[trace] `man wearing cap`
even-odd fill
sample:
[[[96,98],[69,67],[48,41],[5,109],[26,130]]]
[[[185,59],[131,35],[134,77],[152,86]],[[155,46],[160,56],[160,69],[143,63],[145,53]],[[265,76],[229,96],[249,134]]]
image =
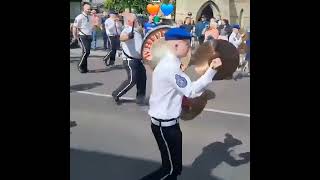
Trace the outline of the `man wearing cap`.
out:
[[[229,38],[229,42],[233,44],[237,49],[242,42],[242,37],[246,34],[242,34],[242,36],[239,32],[240,26],[236,24],[231,27],[233,27],[233,31],[230,36]]]
[[[228,41],[230,36],[232,32],[232,28],[227,19],[222,19],[221,21],[221,25],[219,25],[218,29],[219,31],[219,35],[220,33],[219,39],[222,39]]]
[[[153,72],[152,79],[152,90],[149,102],[150,107],[148,113],[151,118],[151,128],[159,148],[161,154],[162,166],[157,170],[142,178],[141,180],[177,180],[177,176],[181,174],[182,168],[182,133],[179,124],[179,118],[181,111],[182,100],[184,96],[191,98],[198,97],[204,92],[206,87],[211,83],[213,78],[217,71],[215,69],[222,64],[220,58],[213,59],[207,71],[195,82],[191,82],[190,78],[181,70],[181,58],[186,57],[190,47],[191,34],[182,28],[170,28],[165,34],[165,39],[171,52],[164,55],[164,56],[157,65]]]
[[[92,28],[93,30],[91,16],[89,15],[91,11],[91,7],[90,3],[86,2],[82,3],[83,12],[75,18],[75,20],[73,26],[73,40],[71,41],[75,41],[77,38],[80,43],[82,50],[82,55],[80,61],[78,65],[78,69],[80,73],[86,73],[88,72],[87,63],[87,59],[90,54],[91,45],[92,39]]]
[[[105,63],[107,66],[111,66],[114,65],[115,61],[116,53],[117,49],[119,49],[120,45],[120,41],[119,39],[122,28],[122,26],[116,13],[112,11],[109,13],[109,17],[105,22],[105,26],[106,34],[108,34],[110,41],[111,46],[111,50],[108,51],[106,55],[103,59]],[[109,63],[108,61],[109,59]]]
[[[137,88],[136,97],[136,103],[139,105],[144,105],[146,89],[146,71],[144,66],[142,63],[141,53],[142,41],[142,35],[138,31],[137,27],[138,25],[137,20],[135,15],[131,13],[127,13],[129,14],[123,15],[124,19],[125,27],[121,33],[120,38],[122,48],[122,52],[123,65],[127,73],[127,79],[114,91],[113,91],[112,95],[115,101],[119,105],[120,103],[119,98],[132,88],[135,84]]]
[[[105,22],[107,19],[109,15],[108,16],[107,12],[103,12],[103,16],[101,18],[100,29],[102,30],[104,45],[104,50],[105,50],[109,49],[110,45],[109,39],[107,34],[106,31],[105,26]]]
[[[197,24],[195,26],[195,33],[197,37],[200,44],[202,44],[204,40],[204,29],[209,27],[209,23],[206,16],[204,15],[201,16],[201,21],[197,22]]]

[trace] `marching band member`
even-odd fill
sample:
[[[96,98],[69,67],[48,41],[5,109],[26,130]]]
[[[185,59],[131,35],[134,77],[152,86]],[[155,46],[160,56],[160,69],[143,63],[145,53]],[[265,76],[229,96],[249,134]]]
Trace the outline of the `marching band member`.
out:
[[[213,59],[207,71],[195,82],[191,82],[190,78],[181,70],[181,58],[186,57],[190,47],[191,34],[183,28],[170,28],[165,34],[165,43],[168,43],[169,49],[171,49],[171,53],[164,55],[153,71],[152,84],[152,90],[149,102],[150,107],[148,113],[151,117],[151,128],[161,154],[162,166],[157,170],[142,178],[142,180],[176,180],[178,175],[180,175],[182,170],[182,133],[179,124],[179,117],[182,109],[181,107],[183,96],[191,98],[200,96],[204,92],[206,87],[211,83],[213,78],[217,71],[215,69],[222,65],[220,58]]]

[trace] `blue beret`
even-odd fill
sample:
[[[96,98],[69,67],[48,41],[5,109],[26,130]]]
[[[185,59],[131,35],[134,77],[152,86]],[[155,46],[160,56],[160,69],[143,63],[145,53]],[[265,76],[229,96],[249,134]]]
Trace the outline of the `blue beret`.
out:
[[[232,26],[233,28],[240,29],[240,26],[237,24],[236,24]]]
[[[163,35],[165,36],[165,40],[184,40],[186,39],[191,40],[191,34],[183,28],[171,28]]]

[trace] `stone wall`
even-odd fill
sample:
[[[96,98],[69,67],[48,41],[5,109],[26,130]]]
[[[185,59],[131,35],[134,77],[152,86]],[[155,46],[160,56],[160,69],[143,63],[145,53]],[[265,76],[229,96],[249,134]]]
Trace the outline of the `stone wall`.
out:
[[[242,25],[241,26],[241,27],[246,28],[250,26],[250,0],[176,0],[176,20],[182,19],[182,20],[187,16],[188,12],[192,12],[192,16],[194,20],[196,20],[201,16],[201,12],[205,7],[206,4],[212,4],[211,7],[212,7],[214,16],[220,14],[222,18],[225,18],[229,20],[231,24],[237,23]],[[242,11],[242,19],[240,23],[241,9]]]

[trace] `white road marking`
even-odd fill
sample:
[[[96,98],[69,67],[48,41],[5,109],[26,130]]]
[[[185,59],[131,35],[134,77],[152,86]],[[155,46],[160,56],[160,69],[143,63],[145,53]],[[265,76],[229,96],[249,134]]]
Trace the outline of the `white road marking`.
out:
[[[227,111],[214,109],[208,108],[204,108],[204,111],[211,112],[215,112],[225,114],[234,115],[239,116],[250,117],[250,114],[234,112]],[[85,91],[74,91],[81,94],[85,94],[97,96],[107,97],[112,98],[112,95],[98,93]],[[135,100],[135,98],[127,97],[121,97],[121,99],[128,100]]]

